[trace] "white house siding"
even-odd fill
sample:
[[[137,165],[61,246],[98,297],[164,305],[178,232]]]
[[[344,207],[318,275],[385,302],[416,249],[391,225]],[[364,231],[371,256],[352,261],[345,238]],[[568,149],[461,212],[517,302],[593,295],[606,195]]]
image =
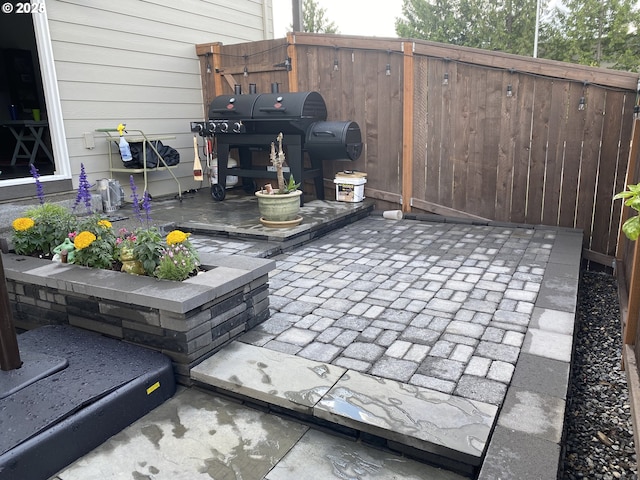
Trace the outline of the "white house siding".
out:
[[[176,139],[164,142],[179,150],[181,157],[180,166],[173,172],[180,178],[182,189],[198,188],[200,184],[193,181],[193,142],[188,123],[204,116],[199,63],[194,46],[199,43],[220,42],[227,44],[273,38],[271,0],[112,0],[108,2],[93,0],[47,0],[46,4],[70,163],[74,187],[78,186],[78,176],[83,163],[90,182],[109,177],[107,147],[103,134],[93,133],[97,128],[114,128],[122,122],[132,129],[139,129],[148,134],[173,135]],[[177,193],[177,186],[167,171],[151,174],[149,189],[154,196]],[[85,148],[84,133],[92,133],[95,139],[95,149]],[[128,175],[114,174],[124,186],[128,188]],[[140,187],[143,181],[140,175],[136,182]]]

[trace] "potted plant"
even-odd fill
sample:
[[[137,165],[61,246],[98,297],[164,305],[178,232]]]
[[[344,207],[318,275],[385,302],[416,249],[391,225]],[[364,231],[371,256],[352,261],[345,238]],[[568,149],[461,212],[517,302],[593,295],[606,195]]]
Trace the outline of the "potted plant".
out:
[[[285,157],[282,147],[282,142],[283,134],[280,132],[277,137],[278,147],[277,154],[273,141],[271,144],[271,151],[270,156],[271,162],[276,170],[276,176],[278,184],[278,189],[273,189],[269,184],[255,194],[258,199],[258,203],[259,211],[261,216],[260,221],[264,226],[278,228],[296,226],[302,221],[302,217],[299,215],[301,190],[298,190],[299,183],[295,183],[294,175],[290,175],[288,181],[285,182],[283,171],[283,165]]]

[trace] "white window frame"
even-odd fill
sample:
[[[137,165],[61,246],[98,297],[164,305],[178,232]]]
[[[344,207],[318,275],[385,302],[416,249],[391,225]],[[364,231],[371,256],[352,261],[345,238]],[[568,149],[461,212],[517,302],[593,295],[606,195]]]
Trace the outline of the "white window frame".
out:
[[[42,176],[40,180],[44,182],[71,179],[71,172],[60,98],[47,14],[45,8],[42,12],[32,13],[35,36],[46,105],[46,110],[52,147],[52,153],[55,160],[56,174]],[[29,177],[0,180],[0,186],[18,185],[32,183],[33,179]],[[31,2],[45,4],[45,0],[37,0]]]

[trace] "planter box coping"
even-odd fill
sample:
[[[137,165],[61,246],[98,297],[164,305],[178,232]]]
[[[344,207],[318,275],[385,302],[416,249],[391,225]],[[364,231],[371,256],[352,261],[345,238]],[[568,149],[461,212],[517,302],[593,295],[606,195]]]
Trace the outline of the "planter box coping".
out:
[[[261,258],[245,257],[241,255],[201,254],[201,263],[206,272],[181,282],[168,281],[145,276],[137,276],[124,273],[60,263],[16,254],[3,254],[3,262],[6,279],[37,285],[66,290],[76,293],[163,310],[179,314],[183,314],[245,285],[267,274],[275,268],[276,261]]]

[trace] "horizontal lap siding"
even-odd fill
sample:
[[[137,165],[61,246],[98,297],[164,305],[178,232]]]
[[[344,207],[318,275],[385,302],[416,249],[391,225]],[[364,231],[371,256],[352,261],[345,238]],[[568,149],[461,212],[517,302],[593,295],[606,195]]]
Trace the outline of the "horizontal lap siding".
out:
[[[199,60],[195,52],[195,44],[213,40],[230,43],[265,39],[263,15],[265,11],[262,0],[214,1],[189,0],[174,2],[164,0],[142,1],[119,0],[108,3],[73,1],[47,1],[47,10],[72,172],[76,183],[82,162],[91,182],[108,176],[107,145],[100,134],[94,133],[96,147],[92,151],[84,147],[83,134],[99,128],[113,128],[123,121],[129,128],[143,130],[146,134],[173,135],[177,139],[164,142],[178,149],[181,155],[181,166],[175,171],[183,178],[184,188],[191,188],[193,152],[189,121],[203,118],[203,100]],[[169,175],[153,174],[150,188],[156,195],[175,192],[175,183],[166,181]]]

